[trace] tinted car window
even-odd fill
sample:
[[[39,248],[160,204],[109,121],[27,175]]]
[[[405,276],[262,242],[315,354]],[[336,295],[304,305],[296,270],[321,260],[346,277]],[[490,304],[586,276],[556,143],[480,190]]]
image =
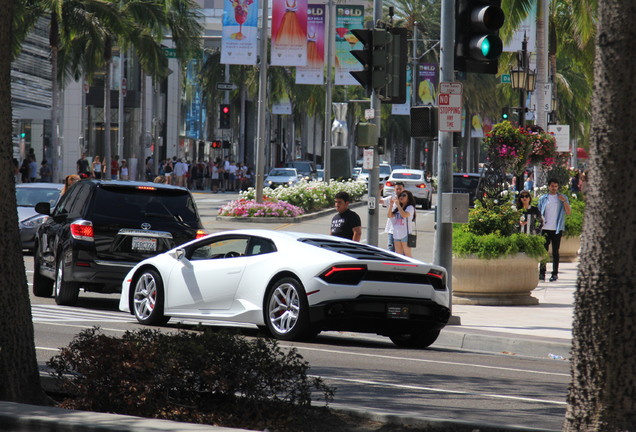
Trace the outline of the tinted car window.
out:
[[[143,217],[151,217],[171,219],[181,222],[197,222],[197,215],[195,205],[189,193],[179,190],[147,190],[132,188],[112,188],[102,187],[97,190],[94,200],[94,213],[106,218],[129,219],[137,220]]]
[[[478,185],[479,179],[478,177],[471,177],[457,176],[453,176],[453,188],[470,189],[476,189]]]
[[[64,195],[61,200],[56,207],[55,211],[53,215],[66,214],[70,213],[71,208],[73,204],[79,193],[80,189],[79,185],[73,185]]]

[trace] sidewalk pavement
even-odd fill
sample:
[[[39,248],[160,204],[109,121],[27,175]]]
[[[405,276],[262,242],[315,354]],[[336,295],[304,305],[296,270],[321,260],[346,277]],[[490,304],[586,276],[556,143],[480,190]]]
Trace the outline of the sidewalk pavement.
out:
[[[551,358],[569,358],[572,336],[573,307],[578,265],[578,261],[561,263],[559,270],[559,279],[554,282],[540,282],[536,289],[532,291],[532,296],[539,300],[539,304],[530,306],[495,306],[453,305],[452,314],[454,319],[459,319],[461,325],[448,325],[433,346],[445,347]]]

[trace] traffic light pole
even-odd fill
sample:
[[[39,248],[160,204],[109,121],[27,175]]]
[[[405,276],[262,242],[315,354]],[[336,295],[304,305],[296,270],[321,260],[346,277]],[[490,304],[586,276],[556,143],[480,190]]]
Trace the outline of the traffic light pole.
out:
[[[373,166],[369,172],[368,183],[368,215],[367,238],[367,244],[378,247],[379,210],[379,162],[378,145],[377,144],[373,148]],[[377,136],[381,137],[381,102],[378,94],[375,89],[371,95],[371,108],[374,113],[373,121],[377,128]],[[374,24],[382,20],[382,0],[374,0]]]
[[[436,226],[434,256],[434,263],[443,267],[447,270],[447,283],[452,299],[452,222],[442,222],[442,209],[444,205],[444,193],[452,193],[452,132],[439,132],[438,139],[438,181],[436,215]],[[454,57],[455,1],[443,1],[441,7],[441,31],[440,82],[454,82]],[[449,301],[449,309],[453,302]]]
[[[257,127],[256,146],[257,152],[256,157],[255,190],[256,194],[255,198],[257,203],[263,203],[264,172],[265,168],[265,132],[266,124],[265,120],[267,103],[267,95],[266,91],[267,87],[268,43],[268,0],[262,0],[262,17],[260,55],[260,66],[258,108],[258,118]]]

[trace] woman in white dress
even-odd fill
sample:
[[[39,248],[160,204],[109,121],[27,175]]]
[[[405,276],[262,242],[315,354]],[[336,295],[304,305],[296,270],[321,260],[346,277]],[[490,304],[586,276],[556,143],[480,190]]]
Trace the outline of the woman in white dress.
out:
[[[408,245],[408,234],[414,233],[414,223],[416,216],[415,206],[416,204],[413,194],[408,190],[404,190],[396,197],[391,198],[391,205],[388,206],[388,212],[387,216],[392,224],[393,230],[394,247],[396,252],[405,256],[412,257],[411,249]]]

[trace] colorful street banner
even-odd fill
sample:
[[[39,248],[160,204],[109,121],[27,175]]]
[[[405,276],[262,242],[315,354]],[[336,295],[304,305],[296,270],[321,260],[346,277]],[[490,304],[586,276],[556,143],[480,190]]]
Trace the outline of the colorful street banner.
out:
[[[270,63],[274,66],[307,66],[307,31],[308,11],[307,0],[273,0],[272,9],[272,31],[271,54]]]
[[[296,72],[296,84],[307,84],[322,85],[324,81],[325,25],[325,4],[308,4],[307,31],[307,67],[297,67]]]
[[[334,83],[337,85],[359,85],[358,81],[350,74],[350,71],[362,70],[361,64],[349,51],[359,49],[363,49],[363,45],[351,32],[352,29],[359,29],[364,28],[364,6],[360,5],[336,5],[336,60],[336,74]]]
[[[257,63],[258,15],[258,0],[224,0],[224,8],[221,52],[221,64],[254,65]]]
[[[434,106],[437,98],[436,92],[438,81],[438,64],[424,63],[419,65],[418,64],[417,89],[417,97],[416,99],[417,105]]]

